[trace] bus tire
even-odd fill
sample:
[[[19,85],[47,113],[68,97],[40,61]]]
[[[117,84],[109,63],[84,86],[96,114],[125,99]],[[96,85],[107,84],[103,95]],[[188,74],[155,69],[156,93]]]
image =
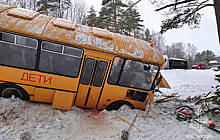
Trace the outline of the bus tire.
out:
[[[114,102],[108,105],[106,108],[107,111],[116,110],[117,110],[124,105],[127,105],[129,108],[134,109],[134,107],[130,102],[124,101],[118,101]]]
[[[3,83],[5,84],[0,84],[0,97],[7,98],[11,98],[14,94],[15,98],[20,98],[22,100],[30,100],[28,93],[22,88],[21,87],[11,83]]]

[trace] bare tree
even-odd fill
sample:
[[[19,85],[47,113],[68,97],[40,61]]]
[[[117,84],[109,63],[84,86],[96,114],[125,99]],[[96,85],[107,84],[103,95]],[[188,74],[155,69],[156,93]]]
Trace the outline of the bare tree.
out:
[[[176,28],[181,28],[184,24],[188,24],[191,28],[197,28],[200,23],[201,14],[198,12],[202,9],[206,7],[213,7],[215,11],[217,27],[219,38],[219,44],[220,42],[220,0],[165,0],[149,0],[152,4],[156,4],[159,8],[154,11],[158,11],[166,9],[169,9],[165,12],[164,12],[166,16],[165,20],[162,21],[161,30],[162,33],[167,31],[168,30]],[[140,0],[135,3],[136,4],[142,0]]]
[[[73,21],[80,24],[82,23],[86,14],[87,10],[87,5],[84,0],[73,0],[72,2],[72,6],[70,8],[70,14],[71,12],[70,17],[71,21]]]
[[[186,57],[188,64],[189,69],[195,62],[194,62],[197,49],[197,47],[195,45],[188,43],[186,49],[185,53],[186,51]]]
[[[170,45],[169,48],[169,52],[168,57],[171,58],[176,58],[185,59],[186,54],[185,51],[185,45],[181,42],[177,43],[172,43],[171,47]]]
[[[152,31],[151,36],[151,42],[153,42],[158,50],[163,54],[165,51],[165,39],[162,35],[161,33]]]
[[[28,5],[27,0],[17,0],[19,5],[21,8],[25,8],[26,10],[27,7],[27,3]]]
[[[23,8],[36,11],[36,6],[37,0],[2,0],[1,3],[7,5],[20,8]]]

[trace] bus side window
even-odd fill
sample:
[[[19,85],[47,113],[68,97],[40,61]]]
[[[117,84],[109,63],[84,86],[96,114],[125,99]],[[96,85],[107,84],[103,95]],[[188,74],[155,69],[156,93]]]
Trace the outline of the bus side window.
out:
[[[70,55],[81,58],[83,53],[82,49],[81,49],[70,47],[65,46],[64,53]]]
[[[63,47],[62,45],[57,44],[44,41],[42,43],[42,49],[56,52],[61,53],[62,53]]]
[[[3,33],[2,36],[2,40],[7,42],[14,43],[15,43],[15,35],[10,34],[6,33]]]
[[[111,70],[108,80],[108,83],[112,84],[116,84],[118,80],[121,69],[123,64],[124,60],[123,58],[115,57]]]
[[[40,57],[39,70],[43,72],[47,72],[55,74],[73,77],[78,77],[82,59],[83,51],[82,49],[75,48],[61,45],[44,41],[43,41],[41,45],[42,45],[41,55]]]
[[[81,83],[85,85],[88,85],[90,83],[92,74],[94,68],[95,60],[90,58],[87,58],[86,61],[86,63],[84,67],[83,75]]]
[[[105,75],[105,73],[107,66],[108,63],[103,61],[100,61],[97,68],[96,74],[93,85],[99,87],[102,85],[102,82]]]
[[[6,33],[2,33],[2,41],[0,41],[0,64],[7,65],[20,68],[34,69],[35,67],[36,60],[36,56],[37,50],[35,46],[35,48],[29,47],[26,45],[22,45],[14,44],[16,39],[15,40],[15,35]]]
[[[37,47],[37,40],[35,39],[30,38],[21,36],[16,36],[16,44],[27,46],[35,48]]]

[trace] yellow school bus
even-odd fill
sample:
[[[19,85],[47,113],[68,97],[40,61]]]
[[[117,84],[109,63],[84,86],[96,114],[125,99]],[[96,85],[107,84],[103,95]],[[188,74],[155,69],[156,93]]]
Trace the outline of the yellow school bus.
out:
[[[118,109],[123,105],[127,105],[133,108],[144,110],[147,103],[152,103],[154,96],[154,91],[159,78],[159,71],[164,63],[164,58],[155,47],[145,41],[111,32],[107,30],[78,24],[73,22],[40,14],[40,13],[19,8],[11,7],[0,5],[0,96],[7,98],[14,96],[26,100],[41,102],[52,103],[52,108],[65,109],[70,109],[73,105],[78,107],[87,108],[95,108],[99,110],[105,109],[109,110]]]

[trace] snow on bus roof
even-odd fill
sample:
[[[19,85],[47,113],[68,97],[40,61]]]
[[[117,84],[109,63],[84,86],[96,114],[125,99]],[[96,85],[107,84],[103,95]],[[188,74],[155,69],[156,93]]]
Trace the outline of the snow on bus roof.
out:
[[[89,49],[108,53],[113,54],[117,56],[120,56],[138,60],[157,64],[162,65],[164,64],[164,59],[160,52],[154,47],[150,46],[150,43],[142,40],[127,36],[116,33],[113,33],[107,30],[78,24],[73,24],[71,21],[63,20],[40,14],[31,18],[20,18],[17,14],[14,17],[13,14],[8,14],[11,10],[16,9],[20,9],[22,8],[7,7],[0,5],[0,29],[4,31],[13,32],[26,35],[34,36],[34,37],[46,39],[67,44],[75,45],[76,47],[80,47]]]

